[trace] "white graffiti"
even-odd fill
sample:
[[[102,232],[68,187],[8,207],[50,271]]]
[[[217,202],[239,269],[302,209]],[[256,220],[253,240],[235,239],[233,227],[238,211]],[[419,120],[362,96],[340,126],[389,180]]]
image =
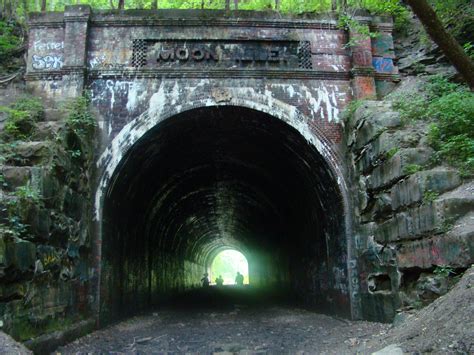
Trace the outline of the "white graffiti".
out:
[[[92,69],[106,69],[121,70],[125,68],[126,64],[111,63],[107,61],[107,56],[103,54],[98,56],[94,57],[90,60],[89,61],[89,67]]]
[[[126,92],[130,92],[134,85],[134,81],[117,81],[115,82],[111,80],[107,80],[106,82],[106,86],[110,93],[111,97],[110,102],[110,106],[112,110],[115,102],[115,93]]]
[[[106,59],[107,59],[105,55],[99,55],[101,56],[94,57],[89,61],[89,65],[91,69],[93,69],[98,67],[102,67],[106,61]]]
[[[38,40],[33,42],[33,48],[35,51],[52,50],[57,50],[64,49],[64,42],[43,42],[42,40]]]
[[[59,55],[48,55],[44,56],[34,55],[32,57],[32,68],[36,70],[37,70],[60,69],[63,65],[63,57]]]

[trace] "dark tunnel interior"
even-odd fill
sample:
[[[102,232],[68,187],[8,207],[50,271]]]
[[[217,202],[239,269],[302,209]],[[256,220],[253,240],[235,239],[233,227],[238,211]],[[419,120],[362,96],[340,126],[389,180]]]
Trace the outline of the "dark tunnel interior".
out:
[[[268,114],[242,107],[227,106],[194,109],[166,119],[144,135],[127,153],[115,171],[107,190],[103,209],[101,300],[101,315],[106,318],[116,318],[156,305],[185,291],[199,287],[199,281],[217,253],[229,248],[241,251],[248,259],[250,284],[254,290],[286,290],[297,301],[324,311],[348,315],[350,311],[348,290],[344,210],[336,179],[321,155],[299,132],[284,122]]]

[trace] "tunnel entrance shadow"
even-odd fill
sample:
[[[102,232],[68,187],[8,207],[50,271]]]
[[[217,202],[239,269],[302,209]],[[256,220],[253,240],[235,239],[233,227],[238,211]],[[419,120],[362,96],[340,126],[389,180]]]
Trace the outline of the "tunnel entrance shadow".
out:
[[[263,112],[237,106],[220,106],[199,108],[184,112],[165,120],[143,135],[126,153],[114,172],[108,185],[103,204],[101,294],[100,310],[102,319],[115,319],[173,300],[175,304],[207,303],[208,297],[219,298],[218,302],[225,303],[235,297],[249,301],[258,299],[257,290],[281,290],[281,294],[294,295],[297,300],[309,306],[344,315],[350,315],[350,302],[347,269],[347,249],[343,200],[336,176],[326,158],[294,128],[281,120]],[[242,251],[248,259],[251,287],[240,293],[231,288],[210,289],[208,294],[199,289],[199,281],[213,256],[221,250],[230,248]]]
[[[168,302],[164,303],[164,307],[169,307],[176,310],[201,310],[205,311],[224,310],[231,310],[237,307],[242,307],[255,308],[266,307],[270,305],[284,305],[293,304],[294,296],[284,290],[257,289],[249,285],[242,287],[231,285],[226,285],[220,287],[212,286],[205,288],[189,290],[174,296]]]

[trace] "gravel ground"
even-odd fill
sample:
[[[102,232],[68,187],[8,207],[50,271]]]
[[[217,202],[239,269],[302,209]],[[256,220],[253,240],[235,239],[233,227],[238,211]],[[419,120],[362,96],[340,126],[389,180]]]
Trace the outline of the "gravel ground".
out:
[[[63,354],[86,353],[196,353],[201,354],[224,353],[257,354],[273,353],[310,354],[318,353],[325,354],[349,354],[354,352],[354,347],[359,347],[374,334],[385,334],[389,325],[367,322],[353,322],[319,314],[298,308],[278,306],[264,308],[236,306],[231,310],[209,311],[198,310],[189,311],[166,310],[139,317],[135,317],[105,329],[93,333],[57,350]]]
[[[14,340],[8,335],[3,332],[0,331],[0,354],[3,355],[22,354],[20,355],[32,354],[32,352],[25,348],[22,344],[18,343]]]

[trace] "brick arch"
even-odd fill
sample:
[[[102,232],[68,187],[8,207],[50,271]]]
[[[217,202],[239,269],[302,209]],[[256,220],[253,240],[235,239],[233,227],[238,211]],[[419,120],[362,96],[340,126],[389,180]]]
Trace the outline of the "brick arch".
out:
[[[168,94],[159,91],[151,97],[149,109],[123,127],[107,147],[98,159],[97,166],[100,175],[99,184],[95,198],[95,216],[98,221],[101,217],[102,196],[101,190],[106,187],[117,166],[130,148],[145,134],[156,125],[176,115],[196,108],[216,106],[238,106],[262,112],[279,119],[295,129],[322,155],[332,171],[343,194],[347,190],[341,157],[331,146],[330,141],[319,128],[309,124],[309,119],[295,107],[268,96],[252,92],[245,96],[238,96],[226,97],[223,101],[217,94],[201,99],[175,105],[165,106]],[[220,92],[223,96],[232,93]]]
[[[221,90],[209,93],[201,99],[172,105],[166,105],[170,100],[169,94],[160,90],[151,97],[148,110],[124,126],[107,147],[97,161],[99,176],[95,197],[94,212],[97,231],[97,251],[95,260],[97,261],[98,280],[97,305],[100,305],[100,270],[102,229],[101,225],[104,195],[118,165],[137,141],[158,124],[177,115],[198,108],[207,107],[231,106],[248,108],[265,113],[280,120],[293,128],[317,150],[328,164],[342,197],[341,203],[344,210],[345,236],[347,244],[347,261],[348,287],[350,293],[352,318],[359,318],[360,314],[358,292],[357,270],[357,266],[354,255],[352,255],[353,244],[351,227],[352,221],[350,202],[342,160],[338,153],[332,147],[330,141],[318,127],[311,125],[308,117],[296,108],[272,97],[252,92],[245,92],[244,95],[230,91]]]

